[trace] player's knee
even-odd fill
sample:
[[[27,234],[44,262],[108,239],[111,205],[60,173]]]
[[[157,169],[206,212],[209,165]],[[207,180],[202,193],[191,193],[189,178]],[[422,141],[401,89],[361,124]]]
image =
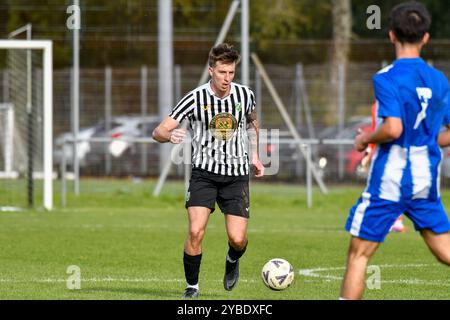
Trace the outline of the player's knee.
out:
[[[200,228],[196,228],[194,229],[190,229],[189,232],[189,240],[194,243],[198,243],[201,242],[205,233],[205,230]]]
[[[233,236],[229,238],[229,240],[230,244],[236,249],[240,250],[244,249],[247,243],[247,240],[245,236]]]
[[[360,250],[357,248],[352,248],[349,253],[349,260],[353,261],[364,260],[369,260],[370,258],[370,256],[367,251],[361,250]]]
[[[436,256],[436,257],[439,262],[448,266],[450,266],[450,251],[449,253],[442,255]]]

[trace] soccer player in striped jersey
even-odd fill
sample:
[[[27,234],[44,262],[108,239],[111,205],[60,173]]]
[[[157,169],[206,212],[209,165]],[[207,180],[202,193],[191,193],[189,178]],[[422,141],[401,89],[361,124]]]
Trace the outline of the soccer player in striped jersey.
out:
[[[341,299],[360,299],[363,295],[365,284],[364,280],[367,263],[385,238],[395,220],[403,213],[414,222],[415,230],[419,231],[431,251],[440,262],[450,266],[450,224],[442,203],[439,190],[439,165],[442,157],[439,145],[443,146],[450,143],[450,90],[448,81],[443,73],[427,65],[420,57],[421,48],[428,42],[431,17],[426,8],[418,2],[407,2],[396,6],[391,12],[391,29],[389,36],[396,49],[396,61],[376,74],[373,79],[379,124],[374,132],[362,132],[355,139],[355,146],[358,151],[364,151],[370,143],[378,144],[371,166],[366,189],[362,196],[351,210],[345,229],[352,235],[348,254],[347,267],[341,290]],[[448,130],[440,134],[441,125],[446,125]]]
[[[240,58],[239,53],[228,44],[219,44],[211,49],[209,56],[209,73],[211,81],[189,92],[153,132],[154,139],[161,143],[168,142],[179,144],[186,138],[187,130],[178,127],[183,120],[188,119],[192,133],[192,173],[188,192],[186,198],[186,207],[188,212],[189,228],[185,243],[183,260],[187,286],[183,298],[196,298],[199,293],[199,274],[202,255],[202,242],[210,214],[214,212],[216,202],[224,214],[229,248],[225,263],[224,288],[229,291],[236,286],[239,276],[239,260],[247,248],[247,227],[250,210],[249,195],[249,156],[257,177],[263,177],[264,169],[258,154],[259,126],[256,115],[254,94],[248,87],[234,83],[235,70]],[[250,152],[248,147],[250,141]]]

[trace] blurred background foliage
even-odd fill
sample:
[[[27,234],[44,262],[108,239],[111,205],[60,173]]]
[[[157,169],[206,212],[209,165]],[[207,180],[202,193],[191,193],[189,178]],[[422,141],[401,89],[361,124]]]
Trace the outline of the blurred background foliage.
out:
[[[158,16],[157,18],[158,0],[80,0],[82,10],[81,49],[81,63],[83,67],[106,65],[120,66],[157,65]],[[259,53],[262,58],[274,64],[292,64],[300,61],[304,63],[321,63],[329,60],[333,34],[332,13],[333,0],[251,0],[251,48]],[[174,40],[175,62],[179,64],[203,64],[209,49],[214,42],[232,1],[228,0],[173,0]],[[68,67],[71,63],[72,32],[66,28],[67,8],[73,2],[66,0],[0,0],[0,38],[6,38],[9,32],[27,23],[33,23],[33,36],[37,39],[53,39],[55,43],[55,67]],[[393,51],[387,40],[389,10],[402,0],[352,0],[352,39],[350,61],[388,60],[393,58]],[[431,33],[434,44],[426,53],[431,60],[438,54],[440,59],[447,59],[450,54],[448,39],[450,38],[450,10],[448,10],[448,0],[423,0],[433,15],[433,24]],[[365,26],[369,16],[366,12],[368,6],[378,4],[382,13],[382,30],[370,30]],[[227,40],[239,46],[240,34],[240,15],[237,14]]]

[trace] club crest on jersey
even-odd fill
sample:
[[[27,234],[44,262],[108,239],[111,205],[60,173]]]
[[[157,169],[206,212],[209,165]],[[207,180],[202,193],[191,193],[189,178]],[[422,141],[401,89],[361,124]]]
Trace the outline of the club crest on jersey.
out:
[[[242,107],[241,109],[241,105],[239,102],[236,106],[236,109],[238,112],[241,111]]]
[[[229,140],[237,128],[237,120],[232,114],[224,112],[225,113],[220,113],[214,116],[210,122],[209,127],[214,137],[219,140]]]
[[[210,106],[208,105],[202,107],[204,111],[205,111],[209,110]]]

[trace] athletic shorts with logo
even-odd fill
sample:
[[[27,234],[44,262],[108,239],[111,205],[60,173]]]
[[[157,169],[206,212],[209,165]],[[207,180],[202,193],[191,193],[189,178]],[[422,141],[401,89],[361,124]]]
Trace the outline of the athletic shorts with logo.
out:
[[[229,176],[216,174],[197,168],[193,168],[186,200],[186,208],[193,207],[205,207],[211,209],[212,214],[215,209],[215,203],[217,203],[221,211],[226,214],[249,218],[249,175],[237,176]]]

